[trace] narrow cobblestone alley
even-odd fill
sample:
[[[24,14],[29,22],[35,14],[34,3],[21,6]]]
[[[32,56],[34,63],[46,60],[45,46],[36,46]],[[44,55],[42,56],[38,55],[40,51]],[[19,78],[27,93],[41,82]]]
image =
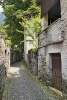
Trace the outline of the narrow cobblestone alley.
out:
[[[23,63],[19,62],[20,63],[17,63],[12,66],[11,67],[8,74],[8,78],[6,83],[5,90],[3,96],[3,100],[62,100],[60,99],[58,98],[61,96],[58,96],[51,91],[44,85],[44,86],[37,80],[36,76],[33,76],[30,72],[25,66]],[[65,99],[61,99],[63,100]]]

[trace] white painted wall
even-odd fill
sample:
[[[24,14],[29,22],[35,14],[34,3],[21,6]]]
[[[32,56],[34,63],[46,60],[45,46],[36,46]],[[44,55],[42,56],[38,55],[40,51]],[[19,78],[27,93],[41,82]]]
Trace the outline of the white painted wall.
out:
[[[31,37],[27,36],[24,35],[24,58],[27,63],[28,61],[28,49],[29,51],[32,47],[33,49],[33,45],[26,41],[27,40],[31,39]]]

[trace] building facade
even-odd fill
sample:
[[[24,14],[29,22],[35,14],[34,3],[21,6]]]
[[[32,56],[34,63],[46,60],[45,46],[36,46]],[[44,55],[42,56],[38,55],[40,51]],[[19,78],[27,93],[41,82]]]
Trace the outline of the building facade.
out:
[[[24,35],[24,59],[27,64],[28,64],[28,51],[33,48],[33,45],[29,43],[28,39],[29,40],[33,39],[32,38],[28,36]]]
[[[63,0],[37,0],[37,4],[40,5],[41,5],[41,15],[42,21],[41,25],[42,27],[42,31],[39,33],[38,38],[38,47],[39,45],[38,50],[38,74],[39,78],[40,78],[48,84],[48,85],[52,86],[57,89],[67,91],[67,1]]]

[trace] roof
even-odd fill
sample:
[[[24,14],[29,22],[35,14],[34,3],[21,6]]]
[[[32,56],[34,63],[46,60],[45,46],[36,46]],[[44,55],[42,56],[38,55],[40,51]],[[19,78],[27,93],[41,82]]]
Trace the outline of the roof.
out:
[[[41,19],[53,6],[60,0],[37,0],[37,4],[40,5],[41,5]]]

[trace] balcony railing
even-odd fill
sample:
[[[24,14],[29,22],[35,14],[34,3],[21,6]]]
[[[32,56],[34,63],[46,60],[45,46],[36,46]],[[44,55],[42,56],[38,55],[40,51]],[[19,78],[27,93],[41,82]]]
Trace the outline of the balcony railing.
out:
[[[41,32],[39,36],[39,47],[41,47],[52,44],[63,42],[64,38],[64,30],[65,29],[61,28],[60,24],[61,26],[60,22],[61,22],[59,18],[58,20],[53,23],[45,29],[43,29],[45,30]]]

